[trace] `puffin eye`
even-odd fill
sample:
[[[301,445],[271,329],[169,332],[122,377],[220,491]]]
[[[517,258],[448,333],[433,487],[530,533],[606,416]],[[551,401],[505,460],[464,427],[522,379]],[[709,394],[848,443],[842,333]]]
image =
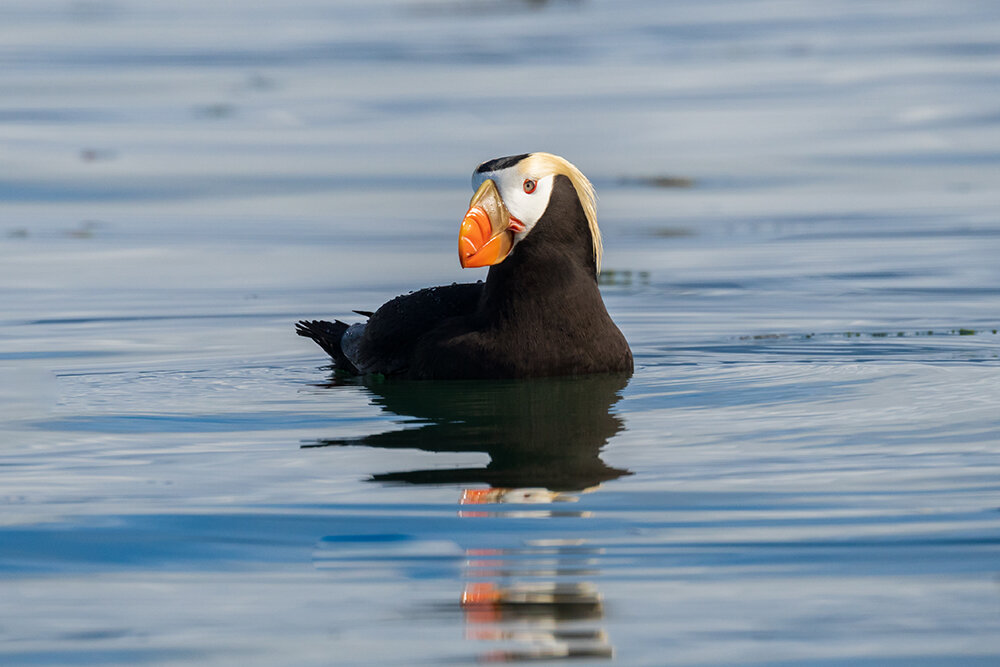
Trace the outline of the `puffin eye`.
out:
[[[536,187],[536,181],[531,179],[525,179],[523,183],[523,189],[526,194],[531,194],[535,191]]]

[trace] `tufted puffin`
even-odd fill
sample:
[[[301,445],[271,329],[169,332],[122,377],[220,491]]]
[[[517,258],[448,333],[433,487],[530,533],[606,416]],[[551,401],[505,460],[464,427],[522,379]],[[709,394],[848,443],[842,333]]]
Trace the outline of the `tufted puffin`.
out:
[[[494,379],[632,372],[633,360],[629,345],[608,314],[597,286],[603,245],[596,220],[595,194],[592,185],[572,163],[550,153],[531,153],[492,159],[477,166],[471,182],[475,192],[460,228],[458,247],[461,267],[490,267],[486,281],[428,288],[392,299],[373,313],[355,311],[368,317],[367,322],[348,325],[340,321],[299,321],[296,333],[314,340],[332,357],[336,368],[357,375],[378,374],[414,379]]]

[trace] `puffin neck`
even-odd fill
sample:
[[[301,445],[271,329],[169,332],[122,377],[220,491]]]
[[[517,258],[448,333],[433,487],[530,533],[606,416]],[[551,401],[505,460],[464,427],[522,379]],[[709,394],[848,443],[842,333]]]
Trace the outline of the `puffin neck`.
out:
[[[568,178],[560,175],[556,179],[547,209],[528,235],[515,246],[510,256],[490,269],[478,313],[487,319],[505,322],[535,322],[554,312],[565,312],[567,306],[581,308],[595,299],[600,302],[592,240],[584,211]]]

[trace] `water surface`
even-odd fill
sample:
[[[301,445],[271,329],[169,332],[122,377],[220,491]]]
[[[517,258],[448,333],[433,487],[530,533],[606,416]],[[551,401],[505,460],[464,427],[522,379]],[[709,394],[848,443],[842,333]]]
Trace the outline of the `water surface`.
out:
[[[0,553],[0,655],[4,664],[394,665],[587,660],[632,665],[991,665],[1000,659],[1000,187],[999,11],[988,3],[673,3],[436,1],[231,3],[13,0],[0,7]],[[292,332],[296,318],[343,317],[419,287],[484,277],[458,268],[454,240],[478,161],[543,149],[569,157],[596,183],[606,250],[602,293],[637,356],[633,377],[488,383],[346,382],[332,375],[320,350]]]

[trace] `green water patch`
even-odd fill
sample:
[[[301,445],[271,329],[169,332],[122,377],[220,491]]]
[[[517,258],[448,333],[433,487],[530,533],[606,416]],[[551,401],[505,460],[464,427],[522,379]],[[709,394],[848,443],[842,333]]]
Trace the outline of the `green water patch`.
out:
[[[869,338],[873,339],[942,336],[978,336],[997,335],[1000,329],[996,328],[987,328],[977,329],[960,327],[953,329],[921,330],[907,331],[847,331],[842,334],[819,334],[815,333],[799,334],[791,334],[769,333],[740,336],[739,340],[770,340],[827,338],[841,336],[847,338]]]
[[[605,269],[598,275],[598,284],[604,286],[616,286],[618,287],[638,285],[649,285],[650,281],[650,271],[644,271],[618,270],[610,269]]]
[[[689,177],[673,175],[655,175],[657,176],[634,177],[623,177],[619,179],[619,185],[634,185],[659,188],[673,188],[686,189],[695,187],[696,183],[695,179]]]

